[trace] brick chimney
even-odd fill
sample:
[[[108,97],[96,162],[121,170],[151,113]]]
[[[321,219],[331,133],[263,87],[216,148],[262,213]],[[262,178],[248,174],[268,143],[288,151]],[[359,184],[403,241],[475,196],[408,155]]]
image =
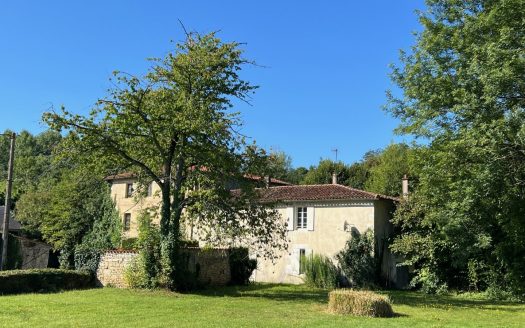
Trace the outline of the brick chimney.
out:
[[[406,199],[407,197],[408,199],[409,191],[409,180],[406,174],[405,174],[402,179],[402,197]]]
[[[338,178],[337,173],[333,172],[335,173],[332,173],[332,184],[336,185],[337,183],[338,185]]]

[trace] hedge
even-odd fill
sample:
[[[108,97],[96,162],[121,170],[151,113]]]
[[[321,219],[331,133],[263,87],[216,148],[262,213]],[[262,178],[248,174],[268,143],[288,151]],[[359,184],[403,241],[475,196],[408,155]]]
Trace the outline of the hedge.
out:
[[[342,314],[349,314],[358,316],[381,317],[392,317],[394,314],[391,305],[390,299],[386,296],[369,291],[359,291],[348,289],[340,289],[329,292],[329,311],[333,313]]]
[[[82,289],[88,288],[94,286],[94,280],[92,275],[86,271],[80,271],[56,269],[30,269],[28,270],[12,270],[0,272],[0,294],[36,293],[54,292],[63,290]]]

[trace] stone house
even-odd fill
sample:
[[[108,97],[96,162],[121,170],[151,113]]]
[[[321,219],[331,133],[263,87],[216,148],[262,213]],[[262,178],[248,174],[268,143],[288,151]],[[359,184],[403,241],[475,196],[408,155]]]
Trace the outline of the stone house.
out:
[[[21,223],[11,216],[9,220],[9,226],[10,240],[16,241],[18,248],[17,254],[20,258],[16,260],[17,264],[17,268],[22,269],[44,268],[48,267],[49,257],[52,247],[49,245],[43,242],[27,238],[22,235],[22,227]],[[0,206],[0,234],[3,234],[3,221],[5,206]],[[14,255],[16,254],[8,254],[8,257]]]
[[[376,255],[381,257],[381,275],[385,284],[395,287],[403,287],[406,283],[406,273],[396,265],[396,259],[388,248],[388,239],[394,230],[390,221],[398,199],[364,191],[337,184],[335,175],[332,184],[316,185],[291,185],[283,181],[272,179],[268,187],[259,188],[260,200],[274,204],[287,228],[288,248],[280,253],[280,257],[273,262],[259,258],[257,270],[252,274],[252,280],[259,282],[286,283],[302,283],[304,275],[300,271],[300,261],[303,255],[314,253],[333,257],[342,250],[349,239],[353,230],[362,233],[369,229],[374,231]],[[141,209],[158,204],[159,198],[155,195],[158,185],[151,186],[147,197],[137,200],[132,195],[135,181],[132,175],[125,174],[107,178],[111,185],[111,194],[121,215],[126,236],[132,237],[137,235],[136,217]]]

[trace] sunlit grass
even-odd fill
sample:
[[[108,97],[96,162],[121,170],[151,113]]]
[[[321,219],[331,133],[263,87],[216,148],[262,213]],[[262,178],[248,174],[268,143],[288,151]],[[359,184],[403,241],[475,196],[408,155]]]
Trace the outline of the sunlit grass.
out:
[[[245,287],[228,287],[187,294],[181,294],[159,291],[122,290],[109,288],[67,292],[54,294],[37,294],[0,296],[0,326],[15,327],[163,327],[171,326],[178,327],[398,327],[443,327],[447,326],[464,327],[521,327],[525,321],[525,305],[512,303],[488,301],[482,297],[438,296],[431,297],[415,292],[386,292],[392,300],[396,318],[365,318],[334,315],[327,312],[327,291],[300,286],[280,285],[253,285]]]

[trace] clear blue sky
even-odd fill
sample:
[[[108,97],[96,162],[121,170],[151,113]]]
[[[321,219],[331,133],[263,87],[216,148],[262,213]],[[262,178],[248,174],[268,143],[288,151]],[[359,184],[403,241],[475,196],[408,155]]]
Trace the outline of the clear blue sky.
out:
[[[177,18],[189,29],[205,33],[221,29],[220,37],[227,41],[246,42],[246,56],[267,68],[248,68],[243,77],[261,86],[254,98],[252,107],[240,105],[245,123],[243,133],[255,139],[261,146],[282,150],[292,156],[294,166],[306,166],[317,163],[320,158],[333,158],[332,148],[339,148],[339,159],[349,163],[359,159],[367,150],[385,147],[391,142],[405,140],[392,134],[397,122],[380,109],[385,102],[385,91],[393,86],[388,77],[390,63],[397,62],[399,49],[406,49],[414,43],[413,31],[420,29],[415,10],[425,8],[422,0],[400,1],[383,0],[370,1],[144,1],[3,1],[0,13],[0,129],[28,130],[36,134],[46,128],[40,121],[41,114],[51,106],[58,108],[63,104],[72,112],[87,113],[96,99],[105,95],[111,71],[118,69],[136,74],[144,73],[149,64],[145,58],[163,56],[174,47],[169,41],[184,39]]]

